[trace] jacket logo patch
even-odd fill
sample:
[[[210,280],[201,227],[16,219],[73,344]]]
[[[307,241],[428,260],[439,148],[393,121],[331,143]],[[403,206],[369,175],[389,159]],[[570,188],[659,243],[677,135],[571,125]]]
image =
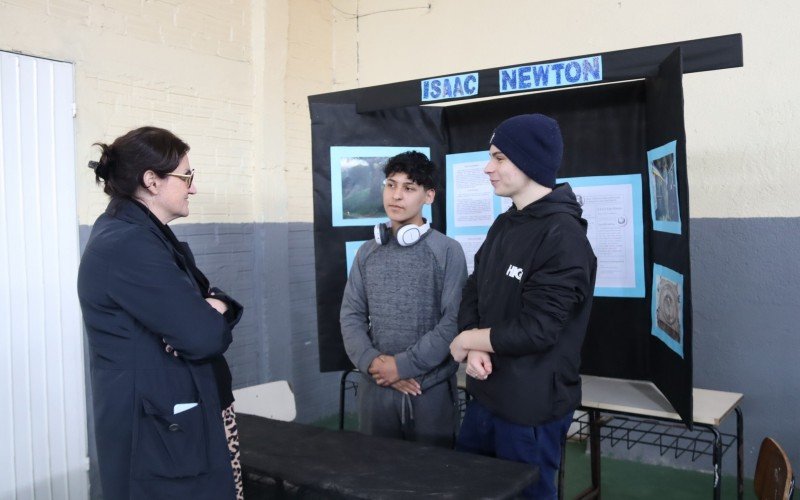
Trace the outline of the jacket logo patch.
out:
[[[513,265],[509,265],[507,272],[506,270],[506,275],[512,278],[514,278],[520,281],[523,274],[524,270]]]

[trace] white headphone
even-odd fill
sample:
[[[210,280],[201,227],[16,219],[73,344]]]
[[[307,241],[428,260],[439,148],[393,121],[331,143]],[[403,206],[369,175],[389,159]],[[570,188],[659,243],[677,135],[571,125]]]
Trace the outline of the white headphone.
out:
[[[430,230],[430,224],[423,218],[424,223],[419,226],[412,224],[408,224],[403,226],[398,229],[396,237],[398,244],[404,247],[411,246],[418,242],[424,234]],[[391,228],[391,220],[387,223],[382,223],[374,226],[374,233],[375,241],[380,245],[385,245],[392,239]]]

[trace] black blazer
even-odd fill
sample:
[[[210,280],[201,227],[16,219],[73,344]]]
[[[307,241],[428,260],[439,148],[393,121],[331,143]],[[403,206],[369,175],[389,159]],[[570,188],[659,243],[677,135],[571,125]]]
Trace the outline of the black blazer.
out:
[[[224,317],[209,305],[191,272],[185,256],[171,242],[143,208],[132,201],[115,199],[96,221],[82,258],[78,276],[78,292],[88,337],[99,469],[104,497],[112,499],[222,499],[235,497],[232,471],[220,409],[219,390],[211,359],[219,359],[232,341],[231,328],[235,321]],[[198,403],[192,408],[174,415],[175,404]],[[178,358],[165,351],[165,341],[181,353]]]

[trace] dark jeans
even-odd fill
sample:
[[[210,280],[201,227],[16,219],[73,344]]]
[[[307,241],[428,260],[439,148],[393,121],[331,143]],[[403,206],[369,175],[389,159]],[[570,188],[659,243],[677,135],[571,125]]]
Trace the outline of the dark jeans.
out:
[[[473,398],[468,404],[456,443],[456,450],[469,452],[539,466],[539,480],[523,490],[523,497],[541,500],[557,499],[556,475],[560,464],[562,440],[566,434],[572,421],[573,411],[561,418],[538,426],[518,425],[495,415]]]

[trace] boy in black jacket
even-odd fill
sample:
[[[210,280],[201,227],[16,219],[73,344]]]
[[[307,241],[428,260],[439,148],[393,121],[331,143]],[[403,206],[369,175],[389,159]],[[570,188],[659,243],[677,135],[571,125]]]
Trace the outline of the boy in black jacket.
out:
[[[490,138],[490,160],[485,169],[497,195],[511,198],[514,206],[495,220],[475,258],[474,270],[463,290],[458,320],[459,333],[450,346],[455,361],[467,361],[467,388],[473,399],[468,405],[458,438],[457,449],[539,466],[540,480],[525,490],[525,497],[541,499],[556,498],[555,474],[560,462],[560,445],[571,423],[574,410],[580,403],[580,353],[590,314],[596,270],[596,259],[586,236],[586,220],[569,184],[554,184],[563,153],[563,144],[558,122],[542,114],[515,116],[501,123]]]

